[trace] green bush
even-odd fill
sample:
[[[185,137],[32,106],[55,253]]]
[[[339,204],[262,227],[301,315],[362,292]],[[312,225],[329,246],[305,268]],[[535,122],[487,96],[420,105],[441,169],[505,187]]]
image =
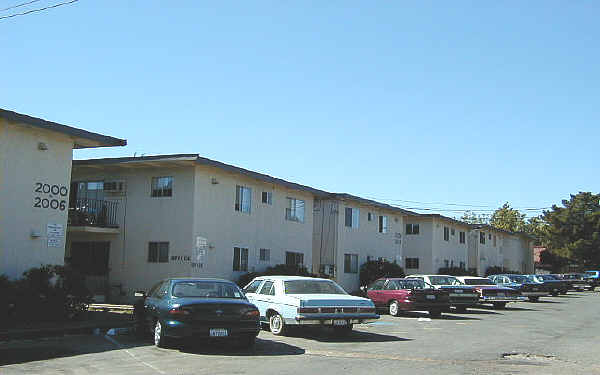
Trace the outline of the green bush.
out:
[[[360,282],[360,286],[367,286],[377,279],[384,277],[404,277],[405,275],[403,268],[399,265],[395,263],[390,262],[386,260],[374,260],[372,261],[368,261],[360,266],[360,271],[359,276]]]
[[[310,273],[306,267],[302,266],[296,266],[283,264],[279,264],[272,267],[268,267],[264,272],[251,272],[241,275],[236,284],[242,288],[246,286],[251,280],[257,277],[264,276],[272,275],[293,276],[299,276],[316,277],[317,275]]]
[[[476,271],[470,270],[465,269],[460,267],[443,267],[438,270],[438,274],[442,275],[461,276],[477,276]]]

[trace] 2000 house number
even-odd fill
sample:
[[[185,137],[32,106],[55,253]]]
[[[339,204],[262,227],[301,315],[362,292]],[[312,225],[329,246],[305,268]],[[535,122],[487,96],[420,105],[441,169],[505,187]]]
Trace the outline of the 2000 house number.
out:
[[[67,201],[64,199],[59,199],[62,197],[66,197],[68,194],[68,189],[66,186],[54,185],[44,183],[36,182],[35,184],[34,191],[37,193],[46,194],[48,197],[34,196],[34,202],[33,207],[37,208],[50,209],[57,209],[63,211],[66,209]]]

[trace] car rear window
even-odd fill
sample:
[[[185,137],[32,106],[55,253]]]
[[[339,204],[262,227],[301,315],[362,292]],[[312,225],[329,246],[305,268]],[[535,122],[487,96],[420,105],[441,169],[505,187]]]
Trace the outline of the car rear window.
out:
[[[347,294],[341,287],[332,281],[326,280],[292,280],[284,282],[286,294]]]
[[[230,283],[215,281],[185,281],[181,282],[177,282],[173,287],[173,296],[178,297],[210,298],[226,298],[245,299],[244,295],[237,285]]]
[[[477,278],[475,279],[464,279],[464,283],[467,285],[496,285],[492,280],[484,278]]]

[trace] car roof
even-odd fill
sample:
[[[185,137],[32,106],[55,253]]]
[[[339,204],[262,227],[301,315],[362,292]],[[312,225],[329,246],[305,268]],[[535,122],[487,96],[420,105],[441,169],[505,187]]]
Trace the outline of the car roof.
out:
[[[218,278],[202,278],[186,277],[188,278],[182,277],[178,277],[174,278],[168,278],[163,280],[167,281],[165,280],[176,281],[211,281],[224,282],[233,283],[232,281],[224,279]]]
[[[333,280],[323,278],[319,278],[300,276],[259,276],[261,277],[257,277],[253,280],[281,280],[285,281],[298,280],[318,280],[327,281],[331,281]]]
[[[458,279],[488,279],[487,277],[473,276],[457,276]]]
[[[456,277],[451,275],[437,274],[412,274],[414,275],[410,275],[406,276],[406,278],[417,277],[430,277],[434,276],[449,277]]]

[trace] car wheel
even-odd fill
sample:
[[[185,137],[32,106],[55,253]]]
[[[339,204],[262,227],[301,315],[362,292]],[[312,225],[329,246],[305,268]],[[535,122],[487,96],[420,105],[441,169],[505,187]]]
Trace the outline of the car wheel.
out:
[[[442,315],[442,311],[440,310],[429,310],[429,313],[430,317],[435,318],[440,318]]]
[[[527,298],[530,300],[528,301],[532,302],[536,302],[540,299],[539,298],[538,296],[532,296]]]
[[[554,291],[550,294],[554,297],[555,297],[559,295],[559,292],[554,292]]]
[[[353,328],[353,324],[349,324],[345,326],[334,326],[334,332],[336,335],[343,336],[349,335],[352,332]]]
[[[280,314],[276,313],[275,313],[269,317],[269,327],[272,334],[280,336],[285,334],[286,328],[285,323],[283,318]]]
[[[168,346],[167,341],[168,340],[166,336],[162,325],[160,321],[161,320],[157,320],[154,329],[154,342],[155,346],[162,348],[166,348]]]
[[[400,311],[399,301],[394,300],[389,303],[389,314],[396,317],[399,315]]]
[[[506,303],[504,302],[497,302],[493,303],[493,305],[494,309],[504,309],[506,305]]]
[[[455,308],[457,313],[463,313],[467,311],[467,307],[463,306],[456,306]]]

